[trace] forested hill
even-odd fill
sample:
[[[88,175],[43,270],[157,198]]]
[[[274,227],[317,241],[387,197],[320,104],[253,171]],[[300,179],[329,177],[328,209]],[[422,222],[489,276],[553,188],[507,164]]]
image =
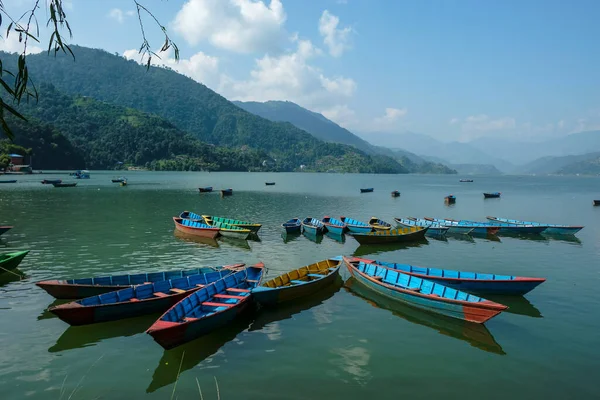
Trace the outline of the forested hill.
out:
[[[216,145],[240,148],[244,146],[264,151],[277,162],[276,169],[284,171],[297,170],[302,163],[310,170],[332,170],[345,172],[406,173],[406,169],[390,157],[372,157],[350,146],[322,142],[311,135],[289,123],[276,123],[248,113],[206,87],[169,69],[152,67],[148,70],[137,63],[103,51],[77,46],[71,46],[77,60],[63,54],[51,57],[45,54],[32,55],[28,57],[29,74],[35,83],[50,82],[61,92],[71,95],[86,96],[128,108],[132,108],[162,117],[178,128],[205,142]],[[16,65],[16,54],[10,55],[6,54],[2,56],[5,65]]]

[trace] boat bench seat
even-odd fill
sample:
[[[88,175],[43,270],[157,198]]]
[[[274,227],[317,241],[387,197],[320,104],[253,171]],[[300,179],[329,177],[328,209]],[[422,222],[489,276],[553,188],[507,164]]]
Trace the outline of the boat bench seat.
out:
[[[306,283],[306,281],[296,280],[292,280],[289,282],[296,285],[298,284],[302,284]]]
[[[205,287],[205,285],[203,284],[197,284],[194,286],[201,288]]]
[[[241,293],[246,294],[250,293],[250,290],[246,289],[236,288],[229,288],[225,291],[236,293]]]
[[[241,296],[222,294],[217,294],[213,296],[214,298],[231,299],[241,300],[246,298],[245,296]]]
[[[235,304],[222,303],[212,302],[205,302],[201,303],[202,306],[221,307],[231,307]]]
[[[172,292],[180,294],[185,292],[186,291],[178,288],[171,288],[170,291],[172,291]]]
[[[260,282],[258,280],[254,280],[246,279],[247,282],[256,283]]]
[[[164,297],[168,297],[169,295],[165,293],[161,292],[154,292],[153,294],[154,296],[163,298]]]

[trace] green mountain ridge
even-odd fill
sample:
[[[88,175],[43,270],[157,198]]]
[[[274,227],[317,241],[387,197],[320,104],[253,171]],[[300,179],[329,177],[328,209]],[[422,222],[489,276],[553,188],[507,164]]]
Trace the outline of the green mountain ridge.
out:
[[[595,156],[585,160],[575,162],[567,165],[557,170],[555,174],[566,175],[600,175],[600,153],[595,153]]]
[[[122,107],[134,109],[163,118],[182,132],[186,132],[200,140],[217,146],[233,148],[251,148],[265,153],[273,163],[272,170],[283,171],[294,171],[305,165],[304,170],[323,171],[382,173],[404,173],[408,172],[401,164],[389,157],[372,157],[351,146],[331,143],[325,143],[289,123],[275,123],[246,112],[205,86],[169,69],[154,67],[148,69],[134,61],[125,59],[102,50],[91,49],[73,45],[76,61],[62,53],[53,58],[43,54],[28,56],[29,75],[38,85],[42,82],[50,82],[61,92],[71,96],[86,96]],[[15,65],[17,55],[4,53],[3,60],[8,65]]]
[[[600,152],[595,152],[578,155],[560,156],[552,156],[542,157],[520,167],[519,172],[526,174],[555,174],[560,172],[563,168],[567,168],[567,170],[574,170],[571,165],[583,163],[594,158],[600,157]]]

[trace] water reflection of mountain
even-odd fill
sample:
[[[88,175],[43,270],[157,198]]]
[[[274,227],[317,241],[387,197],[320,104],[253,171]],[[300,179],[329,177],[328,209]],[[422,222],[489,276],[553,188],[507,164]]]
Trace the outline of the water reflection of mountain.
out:
[[[132,318],[126,320],[79,326],[72,326],[66,329],[53,346],[47,350],[52,353],[67,350],[92,346],[104,340],[112,338],[130,336],[142,333],[151,326],[158,316],[158,314]]]
[[[214,239],[197,236],[184,233],[177,230],[174,230],[174,236],[187,242],[192,242],[207,245],[211,247],[219,247],[219,246],[218,242]]]
[[[250,326],[249,331],[257,331],[262,329],[267,325],[273,322],[280,321],[292,318],[296,314],[320,305],[339,291],[343,284],[342,278],[338,276],[334,283],[314,294],[310,296],[294,300],[290,302],[280,304],[276,307],[265,309],[261,309],[256,315],[254,320]]]
[[[347,290],[351,293],[365,300],[374,307],[386,309],[390,311],[395,315],[410,322],[431,328],[444,335],[468,342],[472,346],[488,352],[502,355],[506,354],[500,345],[496,341],[487,328],[482,324],[477,324],[468,322],[431,313],[417,309],[385,297],[367,288],[351,277],[345,284]]]
[[[407,242],[384,244],[369,244],[361,245],[354,251],[353,255],[356,257],[360,257],[373,254],[379,254],[412,248],[424,246],[429,244],[428,239],[423,239],[423,240],[411,242]]]
[[[190,342],[170,350],[165,350],[152,376],[152,380],[146,390],[147,393],[151,393],[163,387],[171,384],[175,382],[179,374],[194,367],[203,361],[216,353],[227,343],[235,339],[236,336],[248,328],[253,317],[252,313],[245,313],[244,315],[237,318],[232,323],[228,325]]]

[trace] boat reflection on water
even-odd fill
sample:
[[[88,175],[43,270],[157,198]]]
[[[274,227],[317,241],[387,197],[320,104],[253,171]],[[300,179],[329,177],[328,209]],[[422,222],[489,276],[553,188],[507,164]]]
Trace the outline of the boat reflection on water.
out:
[[[503,304],[509,307],[509,308],[503,311],[503,312],[527,316],[535,318],[543,318],[543,316],[539,310],[526,298],[522,296],[506,295],[500,295],[486,294],[485,297],[486,299]]]
[[[253,232],[248,236],[247,240],[255,242],[261,242],[261,240],[258,234],[254,232]]]
[[[295,315],[320,305],[330,298],[342,288],[343,284],[343,280],[339,275],[336,280],[330,285],[309,296],[301,298],[288,302],[280,304],[275,307],[262,309],[256,314],[255,318],[248,331],[259,331],[272,322],[280,321],[290,319]]]
[[[418,241],[408,242],[393,243],[387,244],[369,244],[361,245],[354,251],[353,256],[358,257],[362,257],[368,255],[379,254],[412,248],[415,248],[427,245],[429,244],[428,239],[424,238]]]
[[[485,240],[493,242],[501,242],[501,238],[497,235],[489,234],[479,234],[473,233],[471,234],[474,239],[476,239]]]
[[[341,243],[345,243],[345,235],[343,234],[337,234],[330,232],[328,232],[324,235],[331,239],[337,242]]]
[[[183,240],[187,242],[192,242],[207,245],[211,247],[219,247],[219,244],[216,239],[209,238],[192,235],[181,232],[177,230],[174,230],[174,235],[178,238]]]
[[[234,340],[238,335],[249,327],[253,317],[253,313],[249,312],[237,318],[231,323],[208,334],[197,339],[170,350],[165,350],[153,374],[151,382],[147,388],[145,393],[151,393],[163,387],[174,383],[180,377],[181,373],[194,367],[203,361],[216,353],[227,343]]]
[[[564,242],[575,245],[580,245],[583,243],[582,242],[579,238],[574,235],[547,235],[542,232],[542,236],[546,238],[551,241],[555,241]]]
[[[234,247],[240,249],[247,250],[251,250],[251,247],[247,240],[233,238],[227,237],[221,237],[220,236],[219,241],[223,244]]]
[[[296,240],[302,236],[300,232],[292,233],[287,233],[284,231],[283,230],[281,235],[284,243],[288,243]]]
[[[390,311],[395,315],[410,322],[434,329],[444,335],[468,342],[473,347],[492,353],[502,355],[506,354],[500,345],[496,341],[487,328],[482,324],[472,323],[440,315],[434,314],[411,307],[378,294],[361,284],[354,278],[350,278],[345,284],[345,288],[352,294],[365,300],[374,307],[385,309]]]
[[[318,244],[320,244],[323,240],[323,235],[320,234],[318,235],[314,233],[311,233],[308,231],[303,230],[303,232],[302,234],[308,239]]]
[[[49,311],[50,308],[63,304],[73,301],[73,299],[55,299],[54,301],[47,306],[37,318],[37,320],[43,320],[47,319],[58,318],[57,316]]]
[[[27,278],[27,277],[24,272],[21,271],[17,268],[14,269],[9,271],[4,271],[0,270],[0,287],[10,284],[10,283],[19,281]]]
[[[153,315],[145,315],[140,317],[130,318],[125,321],[114,321],[96,324],[77,326],[71,326],[59,337],[54,345],[47,350],[51,353],[60,352],[68,350],[92,346],[104,340],[119,337],[126,337],[144,333],[147,328],[156,320],[159,315],[155,314]]]

